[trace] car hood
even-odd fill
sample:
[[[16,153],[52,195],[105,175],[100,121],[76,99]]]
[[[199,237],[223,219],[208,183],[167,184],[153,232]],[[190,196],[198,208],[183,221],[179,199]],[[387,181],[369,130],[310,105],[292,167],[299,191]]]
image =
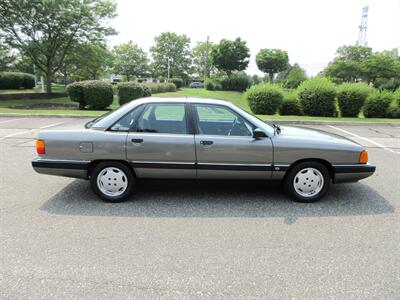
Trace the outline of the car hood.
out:
[[[342,136],[321,130],[299,127],[285,126],[281,126],[281,132],[279,135],[283,138],[287,138],[305,141],[315,141],[331,143],[336,144],[359,145],[352,140]]]

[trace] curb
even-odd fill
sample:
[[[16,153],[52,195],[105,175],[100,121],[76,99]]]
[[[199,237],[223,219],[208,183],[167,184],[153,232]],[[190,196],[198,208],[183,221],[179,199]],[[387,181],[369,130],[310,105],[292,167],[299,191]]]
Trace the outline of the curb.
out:
[[[324,125],[355,126],[394,126],[400,127],[400,122],[353,122],[333,121],[301,120],[265,120],[265,122],[273,122],[277,124],[288,125]],[[75,118],[79,119],[88,118],[95,118],[98,116],[89,116],[91,115],[81,116],[59,115],[60,114],[54,115],[38,115],[14,114],[0,113],[0,117],[16,117],[27,118],[25,117],[34,118]]]

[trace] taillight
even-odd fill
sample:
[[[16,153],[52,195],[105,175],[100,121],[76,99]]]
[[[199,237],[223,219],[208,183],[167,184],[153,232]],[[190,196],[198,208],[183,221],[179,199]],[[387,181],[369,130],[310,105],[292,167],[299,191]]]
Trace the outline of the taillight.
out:
[[[368,152],[365,150],[361,152],[359,158],[359,163],[365,164],[368,163]]]
[[[45,144],[44,140],[37,140],[36,143],[36,152],[39,154],[43,154],[47,153],[45,151]]]

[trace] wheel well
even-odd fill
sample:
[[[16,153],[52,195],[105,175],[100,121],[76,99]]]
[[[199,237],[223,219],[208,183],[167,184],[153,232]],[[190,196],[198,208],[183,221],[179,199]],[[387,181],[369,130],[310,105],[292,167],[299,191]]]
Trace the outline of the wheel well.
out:
[[[334,179],[334,170],[331,164],[327,161],[323,159],[320,159],[310,158],[308,159],[303,159],[296,161],[290,165],[288,170],[287,170],[285,174],[285,178],[290,173],[291,169],[295,167],[297,165],[304,162],[308,162],[312,161],[314,162],[318,162],[324,165],[327,169],[330,175],[331,179]]]
[[[117,162],[122,163],[130,169],[136,178],[136,174],[134,169],[133,168],[127,161],[123,160],[94,160],[90,162],[88,168],[88,177],[90,177],[90,175],[95,167],[100,163],[103,162]]]

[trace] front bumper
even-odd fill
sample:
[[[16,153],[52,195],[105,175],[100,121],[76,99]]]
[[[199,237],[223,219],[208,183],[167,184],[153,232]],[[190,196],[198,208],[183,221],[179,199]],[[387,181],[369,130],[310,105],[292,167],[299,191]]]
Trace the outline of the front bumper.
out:
[[[376,167],[369,164],[348,164],[346,165],[334,165],[332,166],[334,171],[333,183],[351,182],[355,182],[373,175],[376,169]]]
[[[90,161],[76,160],[60,160],[39,158],[35,158],[32,162],[32,166],[35,171],[42,174],[69,177],[77,178],[81,178],[88,179],[88,168]]]

